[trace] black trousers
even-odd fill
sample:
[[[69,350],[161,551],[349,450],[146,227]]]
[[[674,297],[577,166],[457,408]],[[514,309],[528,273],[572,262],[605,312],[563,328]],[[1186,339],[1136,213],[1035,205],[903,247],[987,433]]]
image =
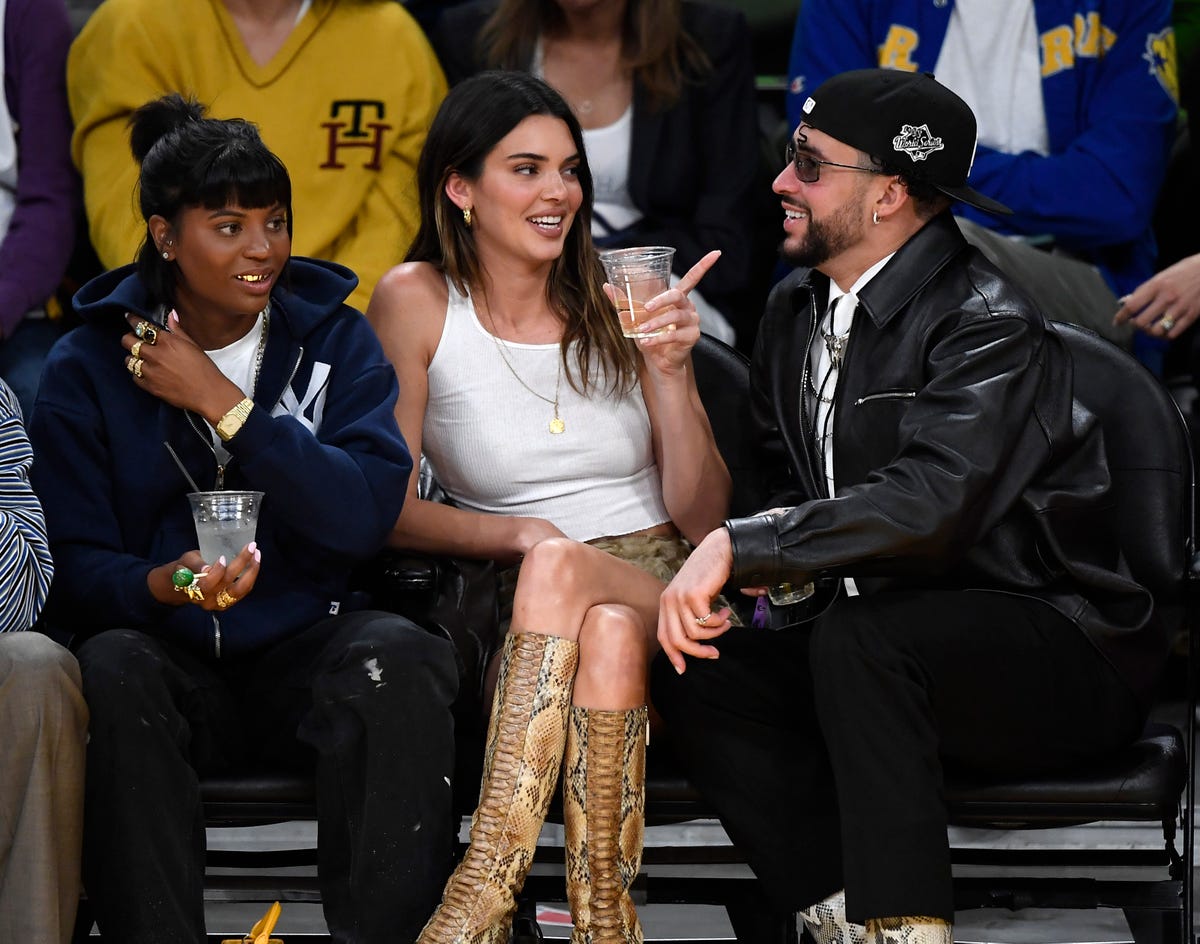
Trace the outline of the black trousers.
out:
[[[1115,749],[1139,735],[1145,718],[1123,681],[1074,624],[1041,601],[1001,593],[963,592],[899,592],[840,599],[811,625],[782,630],[734,629],[717,641],[719,660],[690,660],[681,676],[661,656],[654,665],[651,692],[689,776],[719,812],[726,831],[748,859],[774,908],[795,912],[844,887],[850,920],[919,915],[953,919],[953,892],[942,785],[944,767],[1017,774],[1068,768],[1090,756]]]
[[[316,771],[320,883],[326,918],[334,942],[412,942],[437,904],[451,864],[458,823],[453,813],[450,783],[454,767],[454,734],[450,708],[457,691],[457,673],[451,645],[393,614],[365,611],[332,617],[250,659],[212,665],[143,632],[113,629],[87,640],[77,652],[91,715],[85,790],[84,882],[104,938],[130,944],[204,942],[203,887],[205,838],[198,775],[285,766]]]

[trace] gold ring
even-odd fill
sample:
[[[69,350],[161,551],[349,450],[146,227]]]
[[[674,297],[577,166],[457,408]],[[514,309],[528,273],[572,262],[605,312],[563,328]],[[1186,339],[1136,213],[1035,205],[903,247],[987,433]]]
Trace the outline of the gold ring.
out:
[[[216,596],[216,602],[219,608],[224,609],[230,607],[238,600],[230,594],[226,589],[222,589]]]
[[[677,329],[677,325],[674,323],[670,323],[666,329],[668,333],[674,333]]]
[[[135,327],[134,332],[138,338],[153,346],[156,342],[157,338],[157,330],[149,321],[142,321]]]
[[[135,378],[140,379],[142,375],[143,360],[138,357],[131,357],[126,364],[127,369]]]
[[[129,355],[134,358],[140,358],[140,351],[144,341],[140,338],[134,342],[129,350]]]
[[[713,615],[711,611],[709,613],[703,616],[699,617],[695,617],[695,621],[698,625],[702,626],[706,626],[708,622]]]
[[[202,590],[196,582],[182,588],[191,602],[198,603],[204,601],[204,595]]]
[[[1164,316],[1160,319],[1159,324],[1164,332],[1168,332],[1172,330],[1175,325],[1175,320],[1169,314]]]

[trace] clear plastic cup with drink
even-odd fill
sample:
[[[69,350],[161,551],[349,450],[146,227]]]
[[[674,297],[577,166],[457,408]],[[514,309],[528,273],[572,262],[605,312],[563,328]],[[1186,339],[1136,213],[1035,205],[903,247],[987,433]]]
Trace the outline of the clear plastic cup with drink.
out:
[[[258,517],[264,493],[260,491],[221,490],[223,491],[194,492],[188,494],[194,519],[201,557],[210,565],[223,556],[229,562],[241,552],[247,544],[255,540]]]
[[[645,310],[645,302],[668,289],[670,284],[671,268],[675,249],[671,247],[652,246],[604,250],[599,255],[608,280],[614,291],[614,299],[623,335],[628,338],[642,338],[659,334],[667,329],[663,328],[646,332],[641,326],[649,317]]]
[[[812,581],[804,584],[793,584],[789,582],[784,582],[767,588],[767,597],[774,606],[789,606],[802,602],[812,596],[815,591],[815,585]]]

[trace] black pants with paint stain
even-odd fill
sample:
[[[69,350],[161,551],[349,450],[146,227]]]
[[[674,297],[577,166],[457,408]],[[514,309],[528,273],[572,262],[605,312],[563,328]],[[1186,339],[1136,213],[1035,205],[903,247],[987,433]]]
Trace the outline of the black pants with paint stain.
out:
[[[132,944],[204,942],[203,887],[205,833],[198,784],[199,776],[279,769],[316,770],[320,883],[326,918],[334,941],[358,944],[414,940],[438,901],[451,864],[458,823],[452,808],[454,736],[451,708],[459,681],[451,645],[391,613],[365,611],[331,617],[259,654],[227,664],[207,662],[140,631],[110,630],[87,640],[78,651],[85,696],[92,709],[86,773],[84,882],[103,937]]]
[[[732,840],[746,856],[773,908],[783,913],[805,908],[844,887],[850,920],[920,915],[951,919],[954,912],[946,813],[942,794],[943,770],[959,767],[989,775],[1019,775],[1065,769],[1132,741],[1142,731],[1143,712],[1123,680],[1074,623],[1037,599],[986,591],[889,592],[840,599],[812,624],[783,630],[733,629],[714,642],[721,654],[717,660],[690,659],[682,676],[660,655],[652,670],[652,698],[691,779],[717,810]]]

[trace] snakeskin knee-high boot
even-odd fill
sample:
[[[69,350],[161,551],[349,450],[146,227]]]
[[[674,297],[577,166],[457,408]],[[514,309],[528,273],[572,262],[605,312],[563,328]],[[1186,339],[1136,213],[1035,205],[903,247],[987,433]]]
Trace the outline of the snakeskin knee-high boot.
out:
[[[816,944],[867,944],[867,931],[864,925],[849,922],[846,917],[845,896],[844,889],[839,891],[799,913],[800,917]]]
[[[943,919],[923,916],[868,919],[866,926],[868,944],[953,944],[952,925]]]
[[[645,763],[647,726],[647,707],[623,711],[608,711],[571,707],[563,782],[567,894],[574,925],[570,944],[642,944],[643,934],[629,890],[640,869],[644,829]]]
[[[419,944],[507,944],[515,902],[534,857],[535,847],[561,767],[567,721],[578,658],[578,643],[561,637],[529,633],[515,633],[506,637],[489,726],[480,798],[471,823],[469,848],[445,887],[442,901],[418,938]]]

